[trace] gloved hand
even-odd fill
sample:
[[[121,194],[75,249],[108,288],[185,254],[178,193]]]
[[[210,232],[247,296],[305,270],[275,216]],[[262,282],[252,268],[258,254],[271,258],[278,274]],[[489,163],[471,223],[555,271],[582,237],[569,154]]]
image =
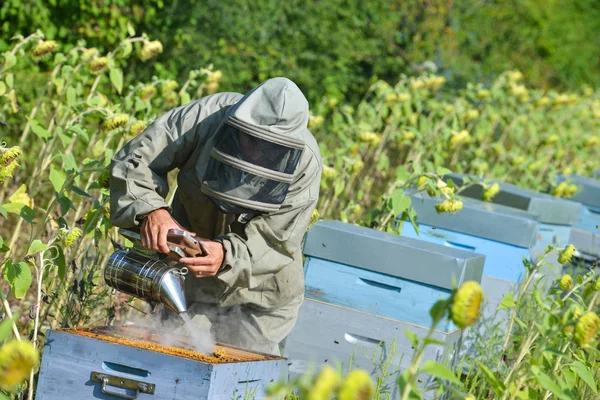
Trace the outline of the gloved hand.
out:
[[[140,234],[142,245],[149,250],[158,251],[167,255],[170,251],[167,245],[167,236],[170,229],[176,229],[188,232],[191,236],[195,237],[196,234],[187,230],[177,223],[166,209],[158,209],[148,214],[141,224]]]

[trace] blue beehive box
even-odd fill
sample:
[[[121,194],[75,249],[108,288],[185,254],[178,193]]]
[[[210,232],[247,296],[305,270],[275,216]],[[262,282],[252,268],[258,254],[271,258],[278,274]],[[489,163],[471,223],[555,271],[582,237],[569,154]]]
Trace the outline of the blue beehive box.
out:
[[[291,359],[290,373],[301,374],[313,363],[316,368],[326,363],[340,362],[346,368],[352,358],[355,365],[377,374],[377,368],[370,356],[386,356],[392,351],[391,344],[394,340],[399,354],[392,358],[392,364],[403,369],[411,362],[412,345],[404,333],[405,328],[420,336],[425,335],[431,325],[430,309],[439,298],[449,298],[454,277],[458,285],[469,280],[481,282],[484,259],[483,255],[336,221],[323,221],[315,224],[306,235],[304,247],[305,261],[305,301],[301,308],[296,326],[286,340],[284,355]],[[431,347],[426,359],[439,359],[450,354],[454,345],[460,337],[460,331],[452,323],[445,321],[438,326],[434,336],[446,345]],[[389,385],[394,386],[395,377]]]
[[[579,202],[583,205],[578,223],[572,230],[569,242],[575,246],[578,251],[576,263],[589,266],[596,264],[600,254],[600,180],[592,179],[574,175],[565,176],[560,174],[557,178],[557,184],[567,180],[574,183],[578,189],[575,195],[569,199]]]
[[[464,199],[462,210],[454,214],[437,214],[435,207],[442,199],[413,195],[411,205],[416,210],[419,234],[411,224],[405,224],[402,232],[403,236],[417,238],[447,246],[473,251],[486,256],[481,284],[486,296],[486,307],[483,314],[490,316],[495,312],[505,294],[515,289],[526,273],[522,258],[530,258],[530,249],[534,247],[538,233],[539,226],[537,218],[528,212],[500,205],[469,199]]]
[[[523,188],[506,183],[493,180],[489,183],[496,183],[500,186],[500,190],[490,202],[526,211],[538,217],[540,228],[535,246],[531,249],[532,259],[535,262],[539,256],[543,254],[547,245],[554,245],[560,247],[566,246],[569,242],[572,227],[577,225],[581,213],[582,205],[576,202],[557,198],[550,195]],[[549,269],[543,267],[538,274],[548,278],[548,283],[560,275],[562,268],[557,260],[557,253],[552,253],[545,261],[553,267]],[[461,196],[480,199],[483,193],[483,186],[475,184],[460,192]],[[478,179],[474,176],[452,173],[443,177],[445,181],[452,180],[457,186],[462,186],[465,178]]]
[[[274,381],[288,378],[288,361],[281,357],[270,356],[227,347],[225,353],[233,359],[220,362],[207,362],[110,341],[97,337],[92,337],[67,331],[48,330],[46,337],[36,393],[36,400],[91,399],[113,399],[118,398],[141,399],[201,399],[208,400],[227,399],[264,398],[266,388]],[[127,329],[117,328],[116,335],[128,337]]]

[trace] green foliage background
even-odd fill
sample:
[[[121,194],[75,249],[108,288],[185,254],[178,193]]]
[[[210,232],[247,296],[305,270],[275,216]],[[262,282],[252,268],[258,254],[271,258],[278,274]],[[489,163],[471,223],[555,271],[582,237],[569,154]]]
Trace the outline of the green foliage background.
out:
[[[139,62],[129,68],[144,79],[155,74],[185,79],[188,70],[213,62],[225,74],[220,89],[244,92],[268,77],[284,75],[297,82],[313,103],[325,96],[357,103],[376,78],[394,84],[402,73],[422,72],[425,61],[432,61],[443,75],[457,87],[468,81],[488,81],[507,69],[520,69],[532,86],[539,88],[576,89],[585,84],[597,86],[600,80],[600,3],[594,0],[570,1],[507,0],[502,2],[474,0],[424,0],[320,1],[292,0],[285,2],[274,0],[176,0],[169,2],[150,0],[27,0],[5,0],[0,7],[0,52],[7,49],[9,36],[18,33],[27,34],[41,27],[48,38],[73,45],[82,37],[90,45],[106,51],[126,37],[127,22],[165,44],[165,50],[156,65]]]

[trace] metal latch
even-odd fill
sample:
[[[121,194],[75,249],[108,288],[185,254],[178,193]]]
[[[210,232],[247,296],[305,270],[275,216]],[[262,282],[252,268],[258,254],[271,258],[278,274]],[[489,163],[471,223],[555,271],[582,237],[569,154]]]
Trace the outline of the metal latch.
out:
[[[153,395],[155,390],[155,384],[137,381],[136,380],[110,375],[105,373],[92,371],[91,376],[91,380],[94,382],[102,383],[102,392],[105,394],[116,397],[133,400],[137,398],[140,392]],[[114,392],[107,390],[107,386],[112,386],[124,389],[135,390],[135,395],[130,396],[130,395]]]

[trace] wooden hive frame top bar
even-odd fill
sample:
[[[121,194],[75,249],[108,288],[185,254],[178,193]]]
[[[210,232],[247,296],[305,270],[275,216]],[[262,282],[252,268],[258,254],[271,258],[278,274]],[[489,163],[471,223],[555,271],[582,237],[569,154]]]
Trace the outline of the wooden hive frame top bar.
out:
[[[193,350],[186,348],[190,346],[182,336],[176,337],[172,342],[176,345],[180,345],[183,347],[172,347],[163,345],[157,342],[163,335],[157,332],[143,328],[129,327],[111,327],[77,328],[59,329],[58,331],[74,334],[104,341],[180,357],[211,364],[217,364],[274,360],[280,360],[284,358],[270,355],[252,352],[226,345],[221,344],[217,344],[213,353],[209,355],[201,354]]]

